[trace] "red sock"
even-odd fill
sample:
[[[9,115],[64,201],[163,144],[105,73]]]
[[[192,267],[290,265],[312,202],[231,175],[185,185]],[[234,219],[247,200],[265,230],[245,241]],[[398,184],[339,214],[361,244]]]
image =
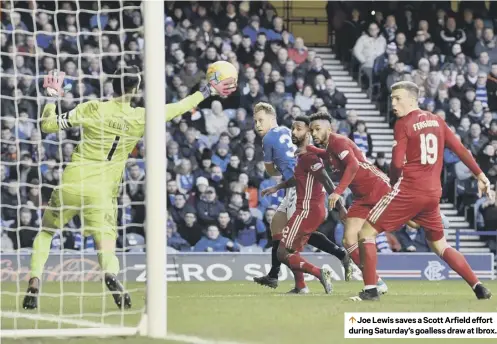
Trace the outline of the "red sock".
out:
[[[442,253],[441,258],[456,272],[469,284],[469,286],[473,288],[479,281],[477,277],[462,254],[453,248],[448,246]]]
[[[304,273],[300,271],[292,271],[294,274],[295,284],[295,288],[299,289],[300,290],[305,288],[306,286],[306,284],[304,278]]]
[[[377,282],[377,276],[376,272],[377,262],[377,252],[376,243],[374,238],[369,238],[360,244],[360,253],[361,261],[363,268],[363,278],[365,286],[376,286]]]
[[[355,264],[359,267],[361,267],[360,256],[359,248],[358,247],[358,243],[356,243],[351,246],[344,244],[344,246],[349,254],[350,257]],[[380,280],[380,278],[377,274],[376,277],[376,281]]]
[[[296,253],[288,255],[288,266],[294,271],[299,271],[311,274],[316,277],[319,278],[321,274],[321,272],[319,268],[310,263],[302,257],[301,257],[299,253]]]

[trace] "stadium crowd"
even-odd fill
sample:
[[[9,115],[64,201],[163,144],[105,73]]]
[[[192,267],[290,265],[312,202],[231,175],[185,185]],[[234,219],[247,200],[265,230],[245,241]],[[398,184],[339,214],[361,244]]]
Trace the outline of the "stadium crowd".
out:
[[[334,118],[334,130],[349,136],[380,169],[387,172],[389,167],[384,155],[372,156],[373,142],[367,131],[367,123],[359,120],[356,111],[346,111],[347,98],[335,85],[321,58],[298,37],[287,31],[282,20],[268,2],[192,2],[166,2],[166,97],[168,103],[181,100],[204,84],[207,65],[218,60],[228,60],[239,69],[239,86],[236,94],[226,99],[212,98],[201,103],[198,108],[167,124],[168,247],[180,251],[262,251],[270,244],[269,224],[285,191],[261,198],[260,191],[279,182],[281,177],[269,177],[265,172],[260,139],[253,130],[252,109],[258,101],[268,101],[276,107],[279,124],[290,126],[296,116],[326,109]],[[81,137],[78,128],[47,135],[40,132],[38,122],[44,102],[39,78],[52,69],[64,70],[73,89],[60,102],[60,111],[64,112],[87,100],[111,97],[113,90],[106,77],[122,64],[142,66],[144,42],[140,9],[130,0],[121,11],[111,2],[81,2],[78,10],[72,3],[60,1],[57,6],[65,11],[54,14],[54,2],[39,2],[36,17],[26,8],[10,8],[7,1],[1,15],[1,116],[2,250],[29,248],[41,224],[41,217],[51,192],[58,185],[61,172]],[[458,18],[439,10],[434,18],[423,18],[421,13],[408,8],[400,16],[377,11],[371,23],[359,9],[349,8],[343,17],[349,17],[335,33],[354,39],[337,39],[335,49],[342,59],[356,62],[365,88],[381,102],[387,103],[386,87],[399,80],[412,80],[422,87],[421,107],[443,116],[476,157],[489,177],[496,181],[497,123],[497,47],[492,24],[469,10]],[[119,243],[122,247],[142,244],[145,237],[145,144],[141,141],[129,159],[119,198]],[[378,237],[379,251],[428,251],[422,230],[404,228],[397,236]],[[458,182],[463,188],[464,203],[476,188],[469,181],[470,173],[454,155],[447,151],[444,157],[447,166],[444,181],[448,187]],[[92,237],[84,239],[78,233],[81,223],[76,216],[52,243],[53,249],[93,249]],[[332,210],[320,230],[340,244],[344,227]],[[485,201],[478,213],[480,221],[488,230],[497,212],[496,206]],[[143,104],[143,99],[137,96],[136,105]]]

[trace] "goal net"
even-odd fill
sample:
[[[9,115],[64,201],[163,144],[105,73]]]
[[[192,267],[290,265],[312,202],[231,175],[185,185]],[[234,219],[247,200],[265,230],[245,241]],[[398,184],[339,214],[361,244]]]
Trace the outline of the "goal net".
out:
[[[71,126],[61,115],[57,124],[62,130],[42,130],[40,119],[47,101],[43,88],[43,77],[53,70],[65,72],[64,94],[56,104],[56,114],[63,114],[88,101],[109,99],[113,93],[112,75],[123,66],[138,66],[142,72],[147,64],[151,67],[141,73],[141,86],[153,72],[164,75],[164,41],[156,38],[151,45],[147,37],[163,36],[164,8],[162,2],[118,1],[1,1],[1,184],[1,337],[100,336],[147,334],[146,313],[146,295],[161,295],[153,301],[159,306],[147,317],[163,323],[157,331],[148,336],[165,337],[165,284],[165,264],[165,233],[164,220],[149,220],[148,236],[155,233],[164,237],[156,240],[155,246],[145,245],[145,213],[153,219],[165,209],[165,169],[151,174],[144,156],[144,146],[150,159],[156,164],[165,163],[165,147],[155,148],[136,136],[124,142],[117,137],[108,154],[114,154],[134,140],[138,143],[128,159],[117,197],[113,200],[117,206],[116,215],[108,214],[104,220],[117,225],[118,236],[116,243],[120,270],[117,277],[131,297],[132,307],[127,309],[116,306],[113,296],[106,286],[100,264],[95,235],[87,231],[86,214],[99,210],[99,205],[83,202],[81,207],[62,202],[58,205],[51,195],[62,183],[62,172],[72,163],[71,156],[85,141],[83,126]],[[23,309],[23,302],[30,277],[30,264],[35,236],[42,232],[42,219],[46,211],[55,207],[58,211],[60,226],[51,239],[50,252],[42,274],[37,309]],[[149,112],[164,111],[164,80],[160,77],[148,82],[146,104],[141,92],[132,100],[132,106],[147,107],[146,138],[158,142],[165,141],[163,115],[149,121]],[[156,192],[164,192],[149,210],[143,196],[147,193],[147,205]],[[154,256],[155,270],[148,266],[146,254]],[[157,184],[152,187],[145,183],[145,170],[148,178],[155,178]],[[102,127],[108,125],[124,130],[121,123],[107,123],[102,119]],[[108,142],[87,142],[95,147],[108,147]],[[155,289],[146,289],[147,276],[150,285],[155,279]],[[94,173],[105,181],[106,170]],[[156,57],[148,52],[162,49]]]

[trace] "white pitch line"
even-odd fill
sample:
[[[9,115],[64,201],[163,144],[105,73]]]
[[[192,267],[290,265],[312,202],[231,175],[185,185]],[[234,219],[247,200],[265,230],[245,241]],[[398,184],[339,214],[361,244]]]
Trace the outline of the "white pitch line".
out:
[[[196,344],[248,344],[246,343],[232,341],[216,340],[204,339],[199,337],[184,335],[172,334],[168,334],[166,337],[167,340],[171,340],[185,343]]]
[[[64,323],[70,325],[85,327],[94,327],[111,328],[115,328],[118,326],[109,324],[93,322],[84,320],[75,320],[58,317],[54,315],[48,314],[45,315],[28,313],[19,313],[6,311],[2,311],[0,314],[0,318],[4,317],[7,318],[19,318],[31,320],[36,321],[43,321],[60,323]]]
[[[42,337],[76,337],[93,336],[97,337],[104,336],[124,336],[122,335],[132,336],[138,334],[138,328],[130,327],[122,327],[115,325],[94,322],[83,320],[75,320],[60,318],[50,314],[44,315],[38,314],[20,313],[5,311],[0,312],[0,318],[18,318],[36,321],[43,321],[61,323],[65,324],[91,328],[89,329],[47,329],[9,330],[5,329],[0,333],[0,337],[14,337],[18,338],[27,337],[33,338]],[[243,342],[220,340],[216,340],[206,339],[194,336],[169,333],[165,339],[183,343],[198,344],[248,344]],[[94,330],[113,329],[112,334],[109,333],[105,334],[99,331],[96,333],[92,332]]]

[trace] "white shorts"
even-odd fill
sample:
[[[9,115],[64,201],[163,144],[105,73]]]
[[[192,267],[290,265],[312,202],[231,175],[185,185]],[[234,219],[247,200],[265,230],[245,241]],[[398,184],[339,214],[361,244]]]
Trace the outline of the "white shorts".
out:
[[[296,210],[296,200],[297,202],[296,188],[294,187],[288,189],[284,198],[280,204],[277,209],[277,211],[286,213],[287,215],[287,220],[289,220],[292,216]]]

